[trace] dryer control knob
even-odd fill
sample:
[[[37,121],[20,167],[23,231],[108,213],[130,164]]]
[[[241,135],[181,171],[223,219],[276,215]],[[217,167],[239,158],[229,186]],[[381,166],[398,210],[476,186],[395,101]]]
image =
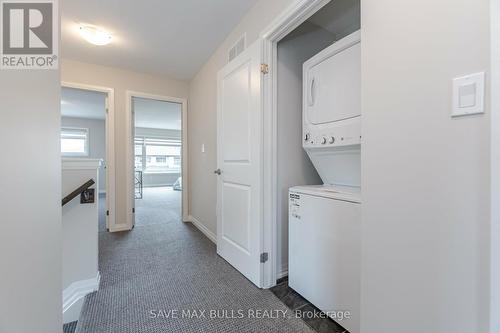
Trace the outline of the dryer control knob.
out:
[[[335,142],[335,137],[331,136],[329,140],[329,143],[332,144]]]
[[[326,137],[323,137],[321,141],[321,144],[326,144],[327,142],[327,141]]]

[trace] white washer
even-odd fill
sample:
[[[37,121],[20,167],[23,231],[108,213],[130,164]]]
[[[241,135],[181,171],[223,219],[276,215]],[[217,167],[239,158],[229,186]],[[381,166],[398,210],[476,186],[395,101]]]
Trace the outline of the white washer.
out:
[[[300,186],[289,188],[289,286],[352,333],[359,333],[360,321],[361,229],[361,198],[360,187],[328,186]],[[344,314],[348,311],[351,317],[339,321],[339,311]]]

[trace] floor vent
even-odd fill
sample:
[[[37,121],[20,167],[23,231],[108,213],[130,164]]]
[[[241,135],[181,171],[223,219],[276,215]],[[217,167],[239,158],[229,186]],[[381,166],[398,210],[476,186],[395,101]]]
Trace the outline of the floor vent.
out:
[[[240,37],[236,43],[229,49],[228,56],[228,62],[230,62],[245,50],[246,46],[246,36],[244,33],[244,35]]]

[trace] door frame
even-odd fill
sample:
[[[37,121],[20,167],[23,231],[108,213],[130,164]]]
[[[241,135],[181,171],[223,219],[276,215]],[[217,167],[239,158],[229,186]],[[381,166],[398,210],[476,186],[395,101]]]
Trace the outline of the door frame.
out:
[[[115,185],[116,180],[115,157],[115,106],[114,89],[106,87],[99,86],[66,81],[61,81],[61,87],[104,93],[107,97],[105,128],[106,134],[106,189],[106,204],[108,213],[106,217],[106,227],[108,231],[114,231],[116,224],[116,189]]]
[[[276,266],[278,239],[277,231],[278,219],[278,211],[277,198],[278,194],[277,169],[277,153],[278,149],[277,142],[277,76],[274,69],[277,68],[277,44],[292,31],[332,0],[297,0],[280,14],[260,35],[262,43],[262,59],[264,64],[268,64],[268,75],[265,75],[262,84],[263,132],[263,155],[264,169],[263,182],[264,204],[263,208],[264,216],[262,239],[263,251],[269,254],[269,259],[263,267],[263,287],[268,288],[274,286],[277,279],[288,275],[287,271],[279,272]]]
[[[126,207],[127,207],[126,223],[128,230],[132,229],[134,225],[135,196],[134,191],[134,139],[132,136],[134,123],[132,115],[132,101],[134,97],[168,102],[181,104],[181,166],[182,188],[182,222],[189,222],[189,210],[188,193],[189,189],[188,176],[188,146],[187,103],[187,99],[162,95],[158,95],[136,91],[126,90],[126,170],[128,170],[126,179],[127,201]]]
[[[490,120],[491,124],[491,181],[490,206],[491,212],[490,239],[491,243],[490,264],[490,324],[489,330],[491,333],[500,332],[500,226],[500,205],[498,205],[500,198],[500,63],[500,46],[497,41],[500,40],[500,0],[491,0],[490,5],[491,17],[490,52],[491,84],[490,88],[491,98],[491,116]]]

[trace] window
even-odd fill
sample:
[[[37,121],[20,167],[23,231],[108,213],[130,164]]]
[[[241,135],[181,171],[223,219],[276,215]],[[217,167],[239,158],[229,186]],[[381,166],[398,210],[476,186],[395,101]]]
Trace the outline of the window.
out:
[[[135,169],[143,171],[144,155],[143,149],[144,145],[144,140],[141,138],[135,138],[135,143],[134,147],[135,153]]]
[[[159,173],[180,172],[181,164],[181,140],[171,140],[143,137],[135,137],[135,166],[136,170],[140,170],[146,173]]]
[[[82,128],[61,128],[61,154],[64,156],[89,156],[89,130]]]

